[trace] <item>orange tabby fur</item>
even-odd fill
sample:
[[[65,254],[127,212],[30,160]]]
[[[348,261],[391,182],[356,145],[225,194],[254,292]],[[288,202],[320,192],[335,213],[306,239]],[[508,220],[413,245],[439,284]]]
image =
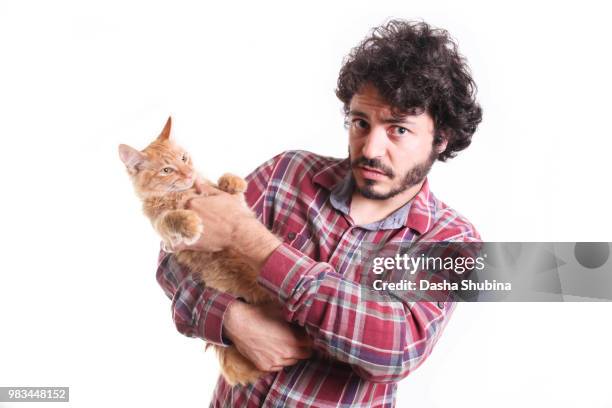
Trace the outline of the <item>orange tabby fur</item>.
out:
[[[195,211],[184,209],[185,203],[198,194],[193,186],[196,174],[191,161],[186,152],[175,144],[170,138],[171,119],[169,118],[162,132],[157,139],[141,152],[126,145],[119,145],[119,154],[126,167],[134,185],[137,194],[143,201],[143,211],[168,247],[183,242],[189,244],[198,240],[203,231],[203,224]],[[257,272],[229,250],[213,253],[185,250],[175,253],[177,261],[201,279],[207,286],[242,298],[250,304],[261,304],[273,301],[272,297],[256,283]],[[219,358],[222,373],[230,385],[251,383],[265,373],[260,371],[233,346],[227,347],[214,346]],[[245,181],[237,176],[225,174],[219,180],[217,185],[205,180],[208,190],[203,194],[212,194],[220,190],[228,192],[244,202]]]

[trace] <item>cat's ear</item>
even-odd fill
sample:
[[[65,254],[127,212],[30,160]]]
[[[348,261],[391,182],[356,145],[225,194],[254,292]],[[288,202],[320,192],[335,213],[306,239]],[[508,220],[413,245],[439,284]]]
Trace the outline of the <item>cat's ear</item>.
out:
[[[128,170],[129,174],[135,174],[138,170],[138,165],[145,161],[146,156],[141,152],[127,145],[120,144],[118,149],[120,158],[125,165]]]
[[[171,117],[168,117],[167,121],[160,135],[158,136],[158,140],[163,141],[163,140],[167,140],[170,138],[171,122]]]

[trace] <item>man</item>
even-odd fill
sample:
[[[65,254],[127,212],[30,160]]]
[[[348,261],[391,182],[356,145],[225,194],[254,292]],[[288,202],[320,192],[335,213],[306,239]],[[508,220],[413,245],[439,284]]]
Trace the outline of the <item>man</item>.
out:
[[[336,93],[344,105],[349,136],[349,159],[339,160],[301,151],[285,152],[263,164],[248,177],[247,202],[258,217],[257,221],[227,193],[191,200],[189,207],[199,213],[206,228],[202,239],[189,248],[210,251],[232,248],[259,271],[258,282],[277,297],[282,307],[278,313],[248,304],[198,283],[167,254],[161,253],[157,279],[172,300],[174,319],[180,333],[220,345],[233,344],[267,374],[254,385],[231,387],[220,377],[210,406],[221,407],[393,407],[397,383],[423,362],[431,352],[454,308],[454,302],[381,302],[363,297],[358,279],[363,266],[357,254],[361,245],[372,243],[434,241],[479,241],[479,234],[469,222],[432,195],[426,177],[435,160],[444,161],[468,146],[482,115],[475,98],[475,86],[465,62],[446,31],[433,29],[423,22],[395,21],[377,28],[348,56],[341,70]],[[306,337],[295,328],[305,328]]]

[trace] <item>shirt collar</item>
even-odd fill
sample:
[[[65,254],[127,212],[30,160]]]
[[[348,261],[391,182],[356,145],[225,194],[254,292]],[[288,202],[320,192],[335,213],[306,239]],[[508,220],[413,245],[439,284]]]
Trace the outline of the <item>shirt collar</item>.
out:
[[[437,201],[434,195],[430,192],[428,179],[426,177],[423,186],[414,198],[384,219],[370,224],[359,226],[365,229],[371,230],[390,229],[395,229],[405,226],[423,234],[432,228],[437,206]],[[330,202],[335,209],[347,215],[349,214],[350,202],[354,186],[350,165],[348,159],[334,162],[326,166],[313,176],[313,182],[331,191]]]

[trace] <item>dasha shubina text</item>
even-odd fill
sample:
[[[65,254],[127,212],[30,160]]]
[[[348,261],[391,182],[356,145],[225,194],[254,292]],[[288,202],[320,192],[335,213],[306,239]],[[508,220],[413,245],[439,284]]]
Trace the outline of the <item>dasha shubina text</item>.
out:
[[[447,281],[437,282],[432,282],[425,280],[420,280],[418,286],[415,281],[403,280],[396,282],[389,282],[381,280],[375,280],[372,285],[374,290],[379,291],[410,291],[419,290],[424,291],[428,290],[449,291],[467,290],[474,291],[512,291],[512,286],[510,282],[499,282],[495,280],[486,280],[480,281],[464,280],[460,282],[451,282]]]

